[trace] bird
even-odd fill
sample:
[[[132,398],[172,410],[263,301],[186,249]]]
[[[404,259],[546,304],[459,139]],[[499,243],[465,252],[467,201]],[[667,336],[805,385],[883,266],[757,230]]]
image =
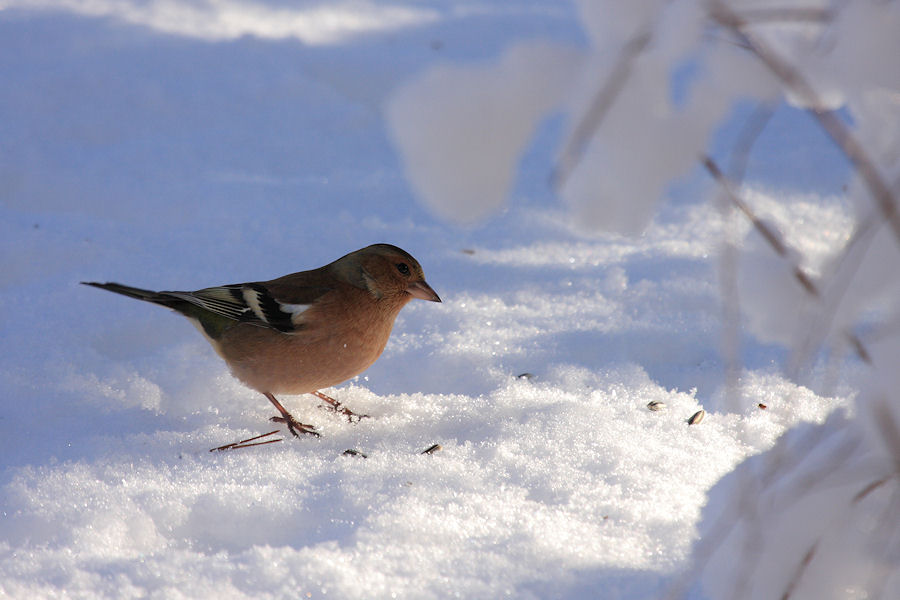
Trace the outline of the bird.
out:
[[[404,306],[413,299],[441,302],[440,297],[426,281],[422,267],[412,255],[397,246],[380,242],[352,252],[324,266],[264,281],[224,285],[191,291],[153,291],[110,282],[80,282],[87,285],[166,307],[188,318],[203,335],[239,381],[264,395],[279,412],[272,420],[284,424],[296,438],[302,434],[319,435],[314,426],[296,420],[275,396],[312,393],[352,420],[357,415],[319,390],[339,384],[363,372],[379,358],[388,342],[396,317]]]

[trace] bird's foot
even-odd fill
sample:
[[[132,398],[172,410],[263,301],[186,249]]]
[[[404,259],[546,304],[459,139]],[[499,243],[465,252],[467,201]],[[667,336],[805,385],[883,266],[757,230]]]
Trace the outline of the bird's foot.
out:
[[[290,432],[296,437],[300,437],[300,433],[313,435],[317,437],[321,437],[319,433],[315,431],[315,426],[301,423],[295,419],[271,393],[267,392],[262,392],[279,412],[282,416],[272,417],[270,421],[286,424]]]
[[[338,413],[343,415],[352,423],[361,421],[364,418],[370,418],[370,415],[356,413],[348,408],[344,407],[340,402],[318,391],[311,392],[311,393],[326,403],[325,405],[320,405],[320,407],[332,412]]]
[[[283,441],[283,438],[265,440],[263,441],[256,441],[277,434],[279,430],[275,430],[264,434],[214,448],[210,449],[210,452],[230,450],[269,444]]]
[[[277,416],[270,419],[271,421],[287,425],[289,431],[296,437],[300,437],[300,434],[308,434],[316,437],[320,437],[320,434],[315,430],[315,426],[301,423],[288,413],[285,413],[281,416]]]

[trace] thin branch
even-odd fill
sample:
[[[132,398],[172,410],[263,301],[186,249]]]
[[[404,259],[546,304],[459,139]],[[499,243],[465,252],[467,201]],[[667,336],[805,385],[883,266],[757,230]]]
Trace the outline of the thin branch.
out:
[[[705,155],[702,159],[703,165],[714,179],[719,183],[728,198],[748,219],[756,230],[776,253],[780,257],[789,263],[795,278],[809,295],[816,297],[820,296],[819,291],[812,279],[790,257],[787,247],[781,239],[765,222],[758,218],[749,206],[734,190],[730,182],[712,158]]]
[[[852,500],[854,504],[859,502],[871,493],[886,483],[890,479],[887,477],[882,478],[872,482],[867,485],[854,496]]]
[[[635,60],[645,49],[653,37],[650,27],[640,29],[622,48],[612,71],[604,84],[595,96],[588,110],[574,128],[562,152],[558,163],[551,176],[554,187],[560,188],[564,185],[572,171],[581,160],[591,139],[599,128],[604,118],[628,80]]]
[[[814,557],[818,545],[818,541],[810,547],[803,557],[785,591],[780,600],[788,600],[793,594],[800,579],[808,567]]]
[[[850,288],[849,281],[860,266],[863,257],[868,251],[875,238],[875,235],[883,224],[883,220],[878,219],[871,215],[856,226],[854,233],[842,250],[839,258],[834,262],[829,280],[825,282],[822,307],[819,317],[819,323],[831,323],[842,300]],[[792,363],[799,364],[805,360],[827,335],[830,327],[808,327],[807,337],[794,349]],[[869,365],[873,364],[871,356],[859,336],[847,329],[845,336],[860,358]]]
[[[871,366],[874,364],[871,355],[859,337],[851,331],[847,331],[845,334],[847,339],[860,359],[868,365]]]
[[[791,65],[760,40],[745,30],[751,23],[747,13],[738,14],[720,0],[711,0],[711,16],[714,20],[735,33],[741,43],[757,56],[786,87],[802,98],[809,107],[809,111],[859,172],[882,215],[892,228],[895,237],[900,243],[900,214],[891,188],[884,179],[875,163],[836,112],[826,108],[816,92],[800,71]],[[851,345],[864,362],[871,364],[871,357],[859,338],[849,331],[846,335]],[[820,295],[810,279],[800,270],[795,267],[794,272],[796,278],[806,290],[816,296]],[[777,242],[770,233],[753,223],[780,255]],[[864,226],[858,239],[868,237],[869,228]],[[830,312],[832,316],[836,305],[835,301]]]
[[[277,434],[279,430],[275,430],[270,432],[236,442],[210,449],[210,452],[231,450],[269,444],[283,441],[282,438],[266,440],[267,441],[255,441],[257,440]]]
[[[828,109],[815,90],[799,70],[785,60],[758,38],[747,31],[748,22],[720,0],[710,0],[711,9],[710,14],[715,21],[734,32],[786,87],[803,100],[809,111],[817,120],[823,129],[853,164],[861,176],[886,221],[890,224],[896,238],[900,243],[900,215],[895,198],[890,187],[882,176],[875,162],[835,111]]]

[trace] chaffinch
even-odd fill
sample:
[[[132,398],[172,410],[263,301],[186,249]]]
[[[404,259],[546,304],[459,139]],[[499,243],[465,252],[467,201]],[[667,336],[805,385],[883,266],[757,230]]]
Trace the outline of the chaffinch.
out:
[[[167,307],[187,317],[206,338],[228,365],[233,375],[247,386],[262,393],[281,414],[272,421],[285,423],[293,435],[301,433],[317,435],[314,426],[300,423],[284,408],[274,395],[313,393],[349,417],[358,416],[317,390],[341,383],[359,374],[376,361],[384,349],[399,311],[413,298],[441,302],[440,298],[426,282],[421,266],[410,254],[391,244],[375,244],[348,254],[321,268],[291,274],[268,281],[227,285],[192,291],[152,291],[111,283],[86,282],[82,283]]]

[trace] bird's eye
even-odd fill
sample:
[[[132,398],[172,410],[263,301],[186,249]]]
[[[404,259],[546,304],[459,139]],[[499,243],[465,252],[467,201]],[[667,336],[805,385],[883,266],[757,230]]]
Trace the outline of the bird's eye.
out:
[[[410,271],[409,266],[405,263],[400,263],[396,265],[398,270],[401,274],[405,276],[409,276],[410,275]]]

